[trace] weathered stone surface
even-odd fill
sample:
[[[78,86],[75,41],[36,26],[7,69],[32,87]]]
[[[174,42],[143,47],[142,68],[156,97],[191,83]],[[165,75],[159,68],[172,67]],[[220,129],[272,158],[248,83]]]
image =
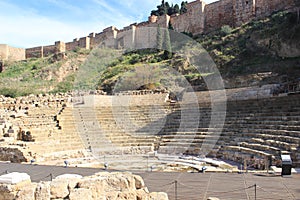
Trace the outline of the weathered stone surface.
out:
[[[53,180],[50,185],[50,190],[51,198],[64,198],[68,196],[69,195],[69,191],[68,187],[69,185],[69,181],[65,179],[56,179],[58,180]]]
[[[160,192],[153,192],[151,193],[150,194],[150,200],[168,200],[168,195],[166,193]]]
[[[127,191],[125,192],[121,192],[118,194],[117,199],[124,200],[132,199],[133,200],[137,199],[137,195],[136,195],[135,191]]]
[[[149,200],[149,194],[148,196],[149,192],[147,188],[143,188],[145,189],[140,189],[136,191],[136,194],[137,200]]]
[[[100,197],[101,197],[104,192],[104,188],[105,188],[107,184],[106,185],[105,179],[100,180],[102,179],[92,178],[94,179],[84,179],[78,183],[78,187],[87,189],[91,192],[92,198],[96,199]]]
[[[206,200],[219,200],[219,198],[214,197],[210,197]]]
[[[0,147],[0,160],[3,161],[9,161],[15,163],[26,162],[27,160],[24,155],[22,151],[18,147],[14,148],[6,147]]]
[[[0,199],[10,200],[14,200],[16,195],[16,191],[15,191],[13,186],[11,185],[4,184],[0,184]]]
[[[35,193],[36,187],[36,183],[31,183],[33,184],[27,184],[22,187],[17,193],[16,198],[16,200],[35,200]]]
[[[135,188],[137,189],[141,189],[145,187],[145,184],[143,179],[141,179],[143,178],[137,175],[134,175],[135,184]]]
[[[70,200],[93,200],[92,195],[90,191],[90,190],[83,188],[76,188],[72,190],[71,191],[69,197]]]
[[[35,193],[35,199],[37,200],[41,200],[50,199],[51,195],[50,190],[50,182],[41,182],[37,185]]]

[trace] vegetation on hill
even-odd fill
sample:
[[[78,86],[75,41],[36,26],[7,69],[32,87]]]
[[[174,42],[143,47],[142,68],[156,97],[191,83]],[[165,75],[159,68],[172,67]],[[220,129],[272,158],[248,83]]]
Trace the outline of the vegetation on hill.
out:
[[[246,76],[259,73],[272,73],[272,76],[265,80],[268,83],[284,81],[289,81],[285,78],[292,79],[299,78],[300,66],[300,62],[299,58],[300,52],[300,25],[297,21],[297,13],[278,12],[267,18],[250,22],[234,29],[233,29],[228,26],[224,26],[219,30],[203,35],[197,37],[196,39],[210,54],[218,66],[223,78],[230,80],[238,76]],[[274,75],[278,79],[274,79]]]
[[[186,60],[179,56],[175,56],[171,59],[165,56],[165,51],[159,51],[151,49],[144,49],[126,53],[121,57],[115,60],[103,71],[99,75],[98,83],[97,88],[112,94],[112,90],[122,91],[131,90],[148,89],[152,90],[159,89],[164,89],[172,87],[172,83],[175,81],[179,82],[180,78],[175,72],[178,72],[184,76],[188,81],[193,82],[195,77],[198,78],[200,76],[192,76],[198,73],[194,66],[190,66]],[[116,82],[118,85],[116,88]]]
[[[12,97],[23,96],[31,94],[36,94],[52,92],[54,93],[59,92],[64,92],[69,91],[73,88],[73,84],[77,69],[83,62],[89,52],[80,50],[76,52],[69,52],[65,54],[54,55],[46,58],[31,59],[23,61],[13,62],[6,62],[4,72],[0,73],[0,94],[3,95]]]
[[[118,50],[101,49],[101,51],[91,51],[79,49],[74,52],[68,52],[64,55],[54,55],[46,58],[25,60],[27,61],[5,63],[6,70],[0,74],[0,94],[14,97],[34,93],[55,92],[64,92],[74,89],[101,89],[111,94],[114,89],[122,90],[131,89],[151,89],[168,88],[173,80],[179,82],[177,74],[170,76],[173,70],[181,74],[192,85],[196,86],[203,84],[202,76],[208,76],[212,74],[201,74],[184,58],[171,52],[173,47],[167,41],[169,36],[158,29],[157,44],[158,49],[163,48],[167,50],[147,49],[123,53]],[[297,13],[278,12],[267,18],[251,22],[236,28],[224,26],[220,29],[207,34],[200,35],[193,38],[207,50],[215,62],[221,73],[227,88],[282,82],[299,78],[300,66],[300,25],[298,21]],[[147,81],[144,77],[151,77]]]
[[[182,1],[181,6],[180,6],[177,4],[173,5],[173,4],[171,5],[163,0],[161,1],[163,2],[159,5],[158,5],[156,10],[152,10],[151,13],[151,15],[160,16],[167,14],[171,16],[171,15],[176,14],[182,14],[187,12],[187,6],[186,8],[187,2],[188,1]]]

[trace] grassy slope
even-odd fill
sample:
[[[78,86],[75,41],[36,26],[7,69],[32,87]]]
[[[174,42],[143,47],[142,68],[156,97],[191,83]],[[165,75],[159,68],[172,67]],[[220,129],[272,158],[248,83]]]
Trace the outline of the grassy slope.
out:
[[[144,50],[136,52],[130,52],[116,58],[112,56],[107,56],[114,59],[103,60],[104,56],[115,54],[111,50],[106,52],[92,52],[95,54],[94,59],[89,59],[89,62],[82,66],[82,58],[87,58],[90,51],[78,50],[75,52],[67,52],[67,59],[58,59],[54,57],[50,57],[41,59],[33,59],[21,62],[10,63],[6,64],[7,69],[4,73],[0,74],[0,94],[10,96],[19,96],[33,93],[54,92],[64,92],[72,89],[75,80],[81,78],[86,80],[80,80],[78,85],[91,85],[110,93],[113,89],[115,84],[123,77],[123,85],[127,85],[125,89],[141,89],[147,88],[151,89],[168,86],[168,82],[176,80],[176,75],[170,80],[164,79],[164,75],[171,72],[166,68],[170,67],[182,74],[193,85],[197,85],[201,84],[201,76],[193,66],[189,65],[187,61],[180,57],[175,55],[172,59],[165,59],[163,53],[151,50]],[[254,84],[261,84],[284,81],[282,77],[288,77],[288,79],[293,79],[297,78],[300,71],[300,66],[299,57],[282,56],[282,43],[299,45],[300,37],[300,25],[296,22],[294,14],[280,12],[266,19],[251,22],[233,30],[225,29],[217,30],[208,34],[199,36],[195,38],[210,54],[219,68],[224,79],[229,83],[227,87],[246,86],[235,84],[236,77],[243,79],[255,79],[254,74],[266,72],[271,72],[272,76],[268,76],[257,80]],[[142,79],[144,72],[146,77],[152,75],[152,84],[147,84],[150,80],[142,80],[146,84],[145,87],[140,87],[143,83],[137,83],[138,79]],[[143,66],[145,70],[137,69],[138,66]],[[99,65],[100,61],[103,67],[93,67]],[[79,73],[74,69],[67,68],[79,68]],[[89,81],[86,77],[94,77]],[[86,70],[81,73],[80,69]],[[63,71],[63,75],[61,75],[60,71]],[[85,66],[88,70],[84,69]]]
[[[0,94],[2,95],[14,97],[18,96],[22,96],[30,94],[36,94],[54,92],[65,92],[71,90],[73,85],[74,78],[76,74],[74,68],[77,68],[82,62],[82,57],[86,57],[88,52],[81,51],[79,52],[67,52],[67,59],[62,59],[55,55],[47,58],[31,59],[24,61],[13,62],[9,62],[5,63],[5,71],[0,74]]]

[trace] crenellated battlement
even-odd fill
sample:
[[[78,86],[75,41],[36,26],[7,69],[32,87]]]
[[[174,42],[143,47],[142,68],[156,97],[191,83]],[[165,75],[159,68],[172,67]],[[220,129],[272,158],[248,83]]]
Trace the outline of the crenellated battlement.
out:
[[[59,41],[53,45],[36,47],[25,49],[19,49],[7,46],[8,45],[0,45],[0,60],[6,60],[10,58],[14,60],[21,60],[25,59],[24,54],[28,58],[45,57],[52,54],[75,50],[78,48],[91,49],[97,46],[103,46],[113,48],[130,48],[134,47],[138,48],[141,44],[146,42],[148,47],[154,47],[156,38],[146,27],[155,27],[168,28],[170,24],[175,31],[189,33],[196,35],[214,30],[226,25],[233,27],[239,26],[252,20],[265,17],[276,11],[293,8],[294,4],[294,0],[221,0],[207,5],[203,0],[197,0],[187,4],[187,12],[180,15],[178,14],[170,16],[166,15],[160,16],[150,16],[147,22],[134,23],[119,30],[113,26],[106,28],[101,33],[91,33],[87,36],[75,39],[71,42],[66,43]]]

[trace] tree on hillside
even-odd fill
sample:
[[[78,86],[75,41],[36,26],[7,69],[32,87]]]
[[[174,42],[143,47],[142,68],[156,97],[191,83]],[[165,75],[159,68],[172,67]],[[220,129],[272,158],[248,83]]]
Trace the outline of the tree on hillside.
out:
[[[178,4],[175,4],[174,9],[174,13],[177,13],[175,14],[180,13],[180,8]]]
[[[183,14],[187,12],[187,3],[189,2],[186,1],[184,1],[181,3],[180,14]]]
[[[168,29],[165,29],[164,40],[164,44],[163,44],[165,49],[164,54],[164,59],[171,59],[173,57],[172,52],[171,42],[170,38],[170,34]]]
[[[172,3],[171,7],[169,3],[162,0],[161,4],[157,6],[157,9],[151,11],[151,15],[161,16],[166,14],[171,15],[179,13],[185,13],[187,9],[186,10],[186,6],[187,2],[182,2],[181,5],[184,5],[184,8],[180,8],[178,4],[173,5]]]
[[[162,31],[159,25],[157,28],[157,50],[161,50],[163,46],[163,36]]]

